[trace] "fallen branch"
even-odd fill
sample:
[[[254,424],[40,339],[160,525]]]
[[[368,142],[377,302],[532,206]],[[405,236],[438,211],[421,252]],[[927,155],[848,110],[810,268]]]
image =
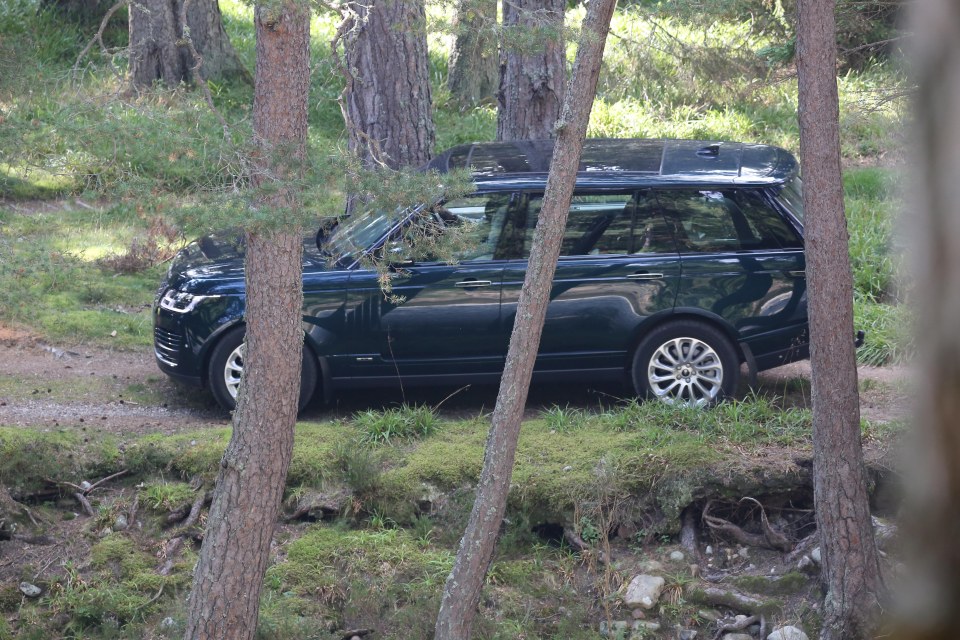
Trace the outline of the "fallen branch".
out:
[[[86,497],[83,492],[75,492],[73,495],[78,501],[81,505],[84,511],[87,515],[91,517],[95,517],[95,513],[89,501]]]
[[[689,594],[689,600],[704,605],[725,607],[749,614],[759,611],[765,603],[761,600],[731,589],[723,589],[711,587],[706,587],[701,589],[694,589]]]
[[[794,547],[785,536],[772,528],[767,519],[762,506],[759,502],[752,498],[743,498],[757,504],[761,510],[761,525],[764,531],[763,535],[748,532],[725,519],[710,515],[710,511],[714,501],[709,501],[704,508],[702,518],[711,530],[725,535],[734,541],[746,546],[771,549],[783,552],[788,552]]]
[[[583,540],[581,536],[571,527],[563,527],[563,538],[576,552],[590,552],[595,553],[598,561],[602,564],[606,564],[606,557],[603,551],[595,549]]]

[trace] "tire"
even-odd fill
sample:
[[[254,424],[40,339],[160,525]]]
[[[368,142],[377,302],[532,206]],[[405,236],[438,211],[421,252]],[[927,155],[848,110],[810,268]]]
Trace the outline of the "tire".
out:
[[[242,371],[243,343],[245,330],[242,326],[229,332],[218,341],[211,354],[207,370],[209,387],[215,398],[222,408],[229,412],[236,408],[236,395]],[[313,397],[317,386],[317,362],[310,349],[305,343],[303,347],[302,368],[298,410],[303,410]]]
[[[641,341],[634,355],[631,371],[634,388],[640,397],[654,398],[671,405],[704,407],[711,406],[734,394],[739,380],[739,359],[737,351],[730,339],[718,327],[694,320],[676,320],[656,327]]]

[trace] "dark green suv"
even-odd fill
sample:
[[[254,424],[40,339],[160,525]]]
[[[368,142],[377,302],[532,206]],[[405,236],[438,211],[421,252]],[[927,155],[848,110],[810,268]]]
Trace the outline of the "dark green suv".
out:
[[[640,395],[697,407],[713,403],[735,391],[742,362],[755,372],[808,356],[800,178],[792,154],[767,145],[663,140],[588,140],[584,150],[535,370],[535,381],[626,379]],[[441,172],[464,167],[472,171],[477,191],[468,197],[412,209],[399,216],[374,212],[355,214],[304,247],[304,336],[302,404],[320,388],[327,399],[341,388],[499,381],[552,153],[551,141],[464,144],[445,152],[427,166]],[[154,311],[156,359],[161,369],[171,376],[209,387],[222,406],[232,409],[243,370],[244,296],[243,247],[234,234],[206,236],[179,253],[160,289]],[[457,227],[464,241],[455,263],[428,260],[405,261],[393,279],[393,297],[385,296],[366,256],[388,256],[408,228],[427,216],[435,228]]]

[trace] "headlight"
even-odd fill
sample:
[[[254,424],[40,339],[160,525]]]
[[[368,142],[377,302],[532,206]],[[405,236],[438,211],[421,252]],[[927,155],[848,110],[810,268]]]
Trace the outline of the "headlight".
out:
[[[170,289],[164,294],[159,303],[159,305],[162,309],[181,314],[190,312],[196,307],[198,303],[206,299],[216,298],[221,297],[216,295],[210,296],[201,296],[179,291],[175,289]]]

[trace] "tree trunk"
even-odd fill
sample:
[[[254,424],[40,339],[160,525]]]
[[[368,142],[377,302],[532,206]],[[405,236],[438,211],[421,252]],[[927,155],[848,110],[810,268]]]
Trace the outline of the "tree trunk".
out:
[[[550,295],[589,118],[595,94],[606,39],[616,0],[592,0],[588,6],[569,90],[566,98],[538,223],[535,232],[524,283],[519,300],[506,361],[486,447],[484,463],[472,512],[444,590],[434,636],[439,640],[469,640],[486,572],[492,559],[498,532],[504,515],[521,423]]]
[[[501,49],[498,100],[497,140],[547,139],[555,136],[554,126],[559,116],[566,82],[565,45],[563,34],[563,19],[566,0],[503,0],[503,14],[504,42]]]
[[[262,581],[269,559],[270,546],[292,452],[298,402],[302,339],[302,230],[265,227],[248,229],[246,261],[246,335],[243,380],[234,417],[232,438],[223,457],[188,607],[186,638],[250,639],[255,634]],[[295,0],[279,5],[256,6],[257,63],[253,114],[254,141],[258,149],[253,186],[262,190],[256,197],[256,207],[280,212],[300,207],[295,184],[302,177],[306,143],[309,78],[309,11]]]
[[[186,7],[186,26],[196,49],[203,59],[199,71],[204,79],[227,79],[237,76],[248,78],[249,74],[242,65],[225,32],[217,0],[138,0],[129,7],[130,70],[134,87],[151,87],[155,81],[162,81],[167,87],[175,87],[181,82],[192,82],[192,69],[197,64],[187,46],[177,43],[184,37],[184,26],[181,17],[184,2],[190,2]]]
[[[394,169],[403,166],[420,166],[431,158],[436,136],[432,119],[424,1],[370,0],[349,5],[355,13],[354,25],[345,42],[346,63],[349,75],[344,96],[344,109],[350,148],[368,168],[381,162]]]
[[[811,347],[815,506],[823,557],[822,579],[825,592],[824,623],[821,639],[854,640],[871,637],[877,621],[882,583],[870,516],[866,474],[862,452],[852,305],[853,291],[841,176],[834,12],[834,0],[800,0],[798,7],[798,39],[797,54],[801,159],[804,175],[805,227]]]
[[[493,97],[497,89],[499,67],[494,29],[497,21],[497,0],[461,0],[458,6],[455,27],[456,36],[449,60],[448,87],[454,99],[463,107],[473,107]]]
[[[957,331],[957,311],[960,306],[960,192],[960,130],[956,125],[960,104],[960,8],[954,0],[932,0],[911,6],[912,70],[919,87],[914,101],[916,154],[913,185],[904,211],[917,235],[918,342],[922,372],[917,384],[918,446],[911,461],[915,467],[904,519],[905,540],[911,543],[919,562],[914,568],[924,583],[902,594],[921,594],[909,600],[903,639],[954,640],[957,636],[960,595],[960,546],[956,543],[960,526],[960,432],[957,427],[960,410],[960,335]]]

